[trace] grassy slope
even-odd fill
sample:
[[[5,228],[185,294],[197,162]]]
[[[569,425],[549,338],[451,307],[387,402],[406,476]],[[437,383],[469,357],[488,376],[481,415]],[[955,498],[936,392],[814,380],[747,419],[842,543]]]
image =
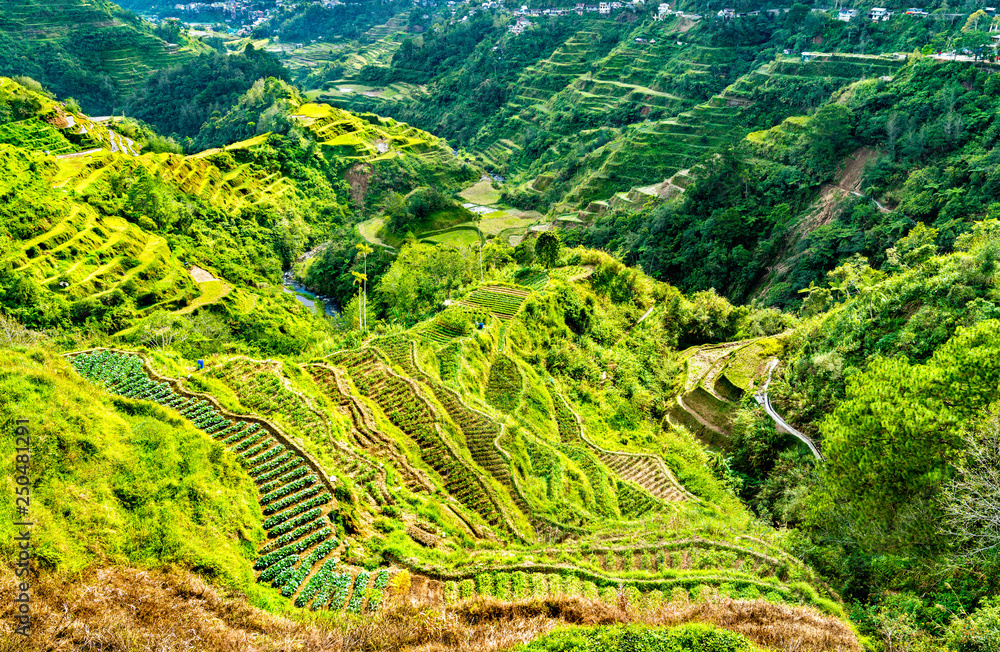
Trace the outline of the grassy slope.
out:
[[[263,535],[253,484],[228,452],[174,414],[151,404],[112,398],[77,376],[64,360],[47,351],[38,349],[6,352],[0,365],[0,417],[9,431],[15,419],[27,418],[32,437],[30,521],[34,522],[34,556],[38,567],[62,574],[74,574],[94,564],[118,563],[152,567],[183,566],[247,593],[256,593],[249,564]],[[14,440],[5,436],[2,445],[4,489],[0,504],[4,558],[13,559],[14,485]]]

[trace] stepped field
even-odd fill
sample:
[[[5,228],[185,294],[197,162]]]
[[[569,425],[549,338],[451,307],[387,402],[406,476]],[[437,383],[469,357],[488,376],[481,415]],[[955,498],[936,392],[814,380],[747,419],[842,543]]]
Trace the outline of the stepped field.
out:
[[[424,370],[420,359],[434,351],[402,335],[376,339],[372,348],[337,353],[317,362],[300,365],[222,355],[207,361],[204,380],[179,381],[154,372],[155,362],[127,351],[100,349],[68,355],[76,371],[109,392],[135,400],[156,402],[180,414],[234,454],[256,485],[267,536],[253,565],[260,583],[271,586],[298,608],[377,611],[387,591],[421,590],[451,605],[477,596],[506,600],[540,597],[577,596],[615,603],[624,597],[637,609],[653,609],[662,604],[717,600],[721,596],[811,607],[839,615],[838,597],[807,568],[776,546],[754,537],[719,538],[699,532],[706,517],[676,506],[701,500],[682,487],[659,456],[610,451],[590,442],[580,419],[562,394],[552,393],[551,435],[538,430],[528,446],[504,435],[509,429],[487,401],[463,398],[452,383]],[[624,520],[619,526],[603,518],[569,524],[547,514],[546,495],[533,492],[514,449],[531,451],[532,464],[553,455],[584,472],[578,481],[613,494]],[[352,543],[372,526],[363,513],[394,512],[440,486],[451,517],[435,525],[418,519],[392,534],[409,551],[382,570],[367,571],[349,556]],[[513,539],[505,548],[475,550],[463,564],[452,566],[438,553],[444,541],[433,533],[444,525],[477,537]],[[406,588],[391,579],[401,571],[407,573]],[[349,439],[326,439],[346,427]],[[530,384],[512,387],[515,394],[533,391]],[[191,390],[192,385],[214,390],[215,395]],[[352,528],[344,530],[345,514],[351,514]],[[338,490],[343,481],[358,489]],[[620,528],[632,518],[631,533]]]
[[[94,73],[105,75],[124,94],[140,84],[154,71],[183,63],[203,52],[210,51],[207,46],[196,40],[185,40],[180,43],[168,43],[154,34],[151,25],[140,20],[133,14],[106,0],[62,0],[56,1],[24,0],[11,0],[3,5],[4,31],[14,38],[32,43],[43,43],[59,45],[78,58]]]

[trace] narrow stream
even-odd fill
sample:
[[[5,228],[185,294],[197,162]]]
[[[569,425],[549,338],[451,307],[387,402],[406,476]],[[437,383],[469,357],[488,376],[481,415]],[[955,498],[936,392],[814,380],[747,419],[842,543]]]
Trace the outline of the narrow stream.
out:
[[[314,310],[317,302],[323,304],[327,316],[335,317],[339,315],[339,307],[333,298],[315,294],[296,281],[293,277],[291,271],[287,271],[283,276],[283,290],[285,293],[294,294],[296,299],[306,307]]]

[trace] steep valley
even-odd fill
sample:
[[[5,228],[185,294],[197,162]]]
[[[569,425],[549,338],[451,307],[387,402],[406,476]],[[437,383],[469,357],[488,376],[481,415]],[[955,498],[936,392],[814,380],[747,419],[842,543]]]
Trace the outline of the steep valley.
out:
[[[1000,369],[999,74],[990,37],[995,18],[975,8],[873,18],[799,4],[784,9],[605,2],[608,7],[506,7],[499,3],[249,3],[232,25],[152,24],[108,2],[6,2],[0,12],[0,367],[0,652],[47,650],[510,650],[990,652],[1000,649],[998,482]]]

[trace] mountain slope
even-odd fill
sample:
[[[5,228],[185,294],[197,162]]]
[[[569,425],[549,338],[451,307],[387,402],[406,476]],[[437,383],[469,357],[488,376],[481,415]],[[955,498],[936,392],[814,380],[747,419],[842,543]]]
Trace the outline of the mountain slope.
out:
[[[153,71],[180,64],[209,49],[205,45],[175,33],[156,29],[133,14],[106,0],[72,0],[56,3],[33,0],[13,0],[0,7],[0,37],[4,44],[0,67],[5,75],[23,75],[33,78],[63,97],[75,97],[87,111],[96,114],[108,114]]]

